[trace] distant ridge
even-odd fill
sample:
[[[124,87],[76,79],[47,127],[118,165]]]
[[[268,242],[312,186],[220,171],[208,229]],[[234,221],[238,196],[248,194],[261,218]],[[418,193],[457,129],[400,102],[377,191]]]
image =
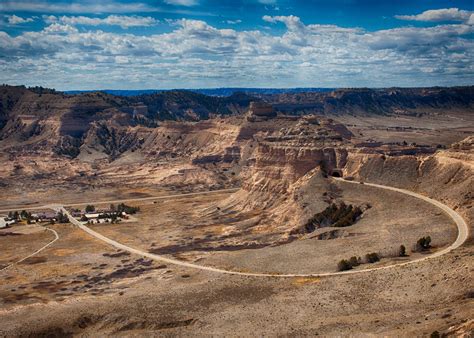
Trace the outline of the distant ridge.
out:
[[[321,93],[334,91],[336,88],[212,88],[208,89],[171,89],[165,90],[155,89],[133,90],[113,90],[109,89],[101,90],[78,90],[64,91],[64,93],[71,94],[78,94],[90,92],[95,92],[99,91],[118,96],[134,96],[164,92],[171,91],[188,91],[211,96],[217,96],[224,97],[232,95],[239,92],[247,94],[258,94],[267,95],[287,93],[294,94],[294,93],[311,92]]]

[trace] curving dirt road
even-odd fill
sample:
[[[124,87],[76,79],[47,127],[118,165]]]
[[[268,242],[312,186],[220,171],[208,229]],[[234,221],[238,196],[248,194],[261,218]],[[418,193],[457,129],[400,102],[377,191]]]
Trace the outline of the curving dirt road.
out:
[[[11,267],[16,264],[20,263],[25,260],[37,254],[50,246],[59,239],[59,235],[58,234],[55,230],[48,228],[45,229],[54,233],[53,234],[55,235],[55,238],[50,242],[42,247],[31,254],[13,263],[12,263],[5,267],[1,269],[0,268],[0,272],[1,272]]]
[[[79,221],[71,216],[69,212],[62,206],[56,206],[55,210],[62,210],[69,218],[71,222],[91,235],[119,249],[132,253],[146,257],[153,260],[190,268],[219,273],[244,276],[259,277],[281,277],[285,278],[300,277],[322,277],[361,273],[403,266],[416,263],[441,256],[461,246],[467,239],[469,230],[467,224],[461,216],[451,208],[440,202],[422,195],[406,190],[377,184],[367,183],[363,183],[366,185],[397,192],[412,196],[423,200],[441,209],[453,219],[458,229],[458,235],[456,241],[446,248],[424,257],[402,263],[398,263],[387,266],[337,272],[310,274],[280,274],[258,273],[252,273],[227,270],[185,262],[179,260],[150,253],[124,245],[97,232],[84,225]],[[350,184],[360,184],[360,182],[354,181],[348,181],[336,178],[334,179]],[[184,194],[180,196],[185,196],[190,194]],[[165,195],[159,198],[166,198]],[[176,195],[171,196],[176,197]]]

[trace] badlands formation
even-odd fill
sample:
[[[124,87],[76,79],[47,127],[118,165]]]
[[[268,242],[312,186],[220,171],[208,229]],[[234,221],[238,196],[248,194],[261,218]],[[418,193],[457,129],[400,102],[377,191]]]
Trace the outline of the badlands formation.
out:
[[[0,274],[0,301],[1,335],[200,335],[332,335],[414,336],[472,335],[474,328],[473,273],[474,110],[473,87],[369,90],[350,89],[324,93],[260,95],[235,94],[229,97],[211,97],[189,92],[167,92],[125,98],[101,93],[70,95],[46,89],[2,86],[1,91],[0,127],[1,188],[0,211],[6,218],[11,211],[42,213],[63,206],[70,217],[90,204],[101,210],[122,203],[141,209],[121,222],[81,222],[99,236],[93,237],[74,222],[18,222],[0,230]],[[462,234],[462,229],[444,210],[418,197],[372,185],[400,188],[443,203],[463,219],[468,231],[460,246],[443,254]]]

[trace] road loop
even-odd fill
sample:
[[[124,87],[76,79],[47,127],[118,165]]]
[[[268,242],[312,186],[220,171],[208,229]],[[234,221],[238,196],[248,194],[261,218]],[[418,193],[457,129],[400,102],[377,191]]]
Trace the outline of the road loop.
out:
[[[258,277],[286,278],[301,277],[323,277],[365,273],[380,270],[404,266],[424,261],[441,256],[461,246],[467,239],[469,230],[467,224],[461,216],[455,211],[443,203],[417,193],[403,189],[371,183],[364,182],[365,185],[387,190],[389,190],[408,195],[418,198],[439,208],[453,219],[458,229],[458,235],[456,240],[449,246],[428,256],[409,261],[381,267],[370,268],[358,270],[352,270],[337,272],[306,274],[280,274],[260,273],[242,272],[222,269],[185,262],[179,260],[158,255],[127,246],[103,235],[91,229],[76,219],[72,217],[68,211],[63,207],[60,208],[69,218],[71,222],[92,236],[118,249],[142,256],[157,261],[195,269],[217,273],[243,276]],[[349,181],[339,178],[333,178],[339,181],[350,184],[361,184],[361,182],[353,181]],[[169,195],[171,199],[180,195]],[[184,194],[181,196],[188,196],[191,194]],[[159,198],[165,199],[166,195]],[[200,193],[192,193],[193,196]],[[144,199],[135,199],[139,201]],[[205,192],[200,194],[206,194]]]

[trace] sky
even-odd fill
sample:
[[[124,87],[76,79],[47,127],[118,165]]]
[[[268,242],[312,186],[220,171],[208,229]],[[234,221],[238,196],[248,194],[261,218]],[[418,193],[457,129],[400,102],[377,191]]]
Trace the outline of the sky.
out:
[[[265,87],[278,88],[301,87],[405,87],[474,85],[474,0],[468,0],[296,0],[148,0],[125,1],[121,0],[82,1],[70,0],[0,0],[0,83],[55,88],[59,90],[206,88],[229,87]]]

